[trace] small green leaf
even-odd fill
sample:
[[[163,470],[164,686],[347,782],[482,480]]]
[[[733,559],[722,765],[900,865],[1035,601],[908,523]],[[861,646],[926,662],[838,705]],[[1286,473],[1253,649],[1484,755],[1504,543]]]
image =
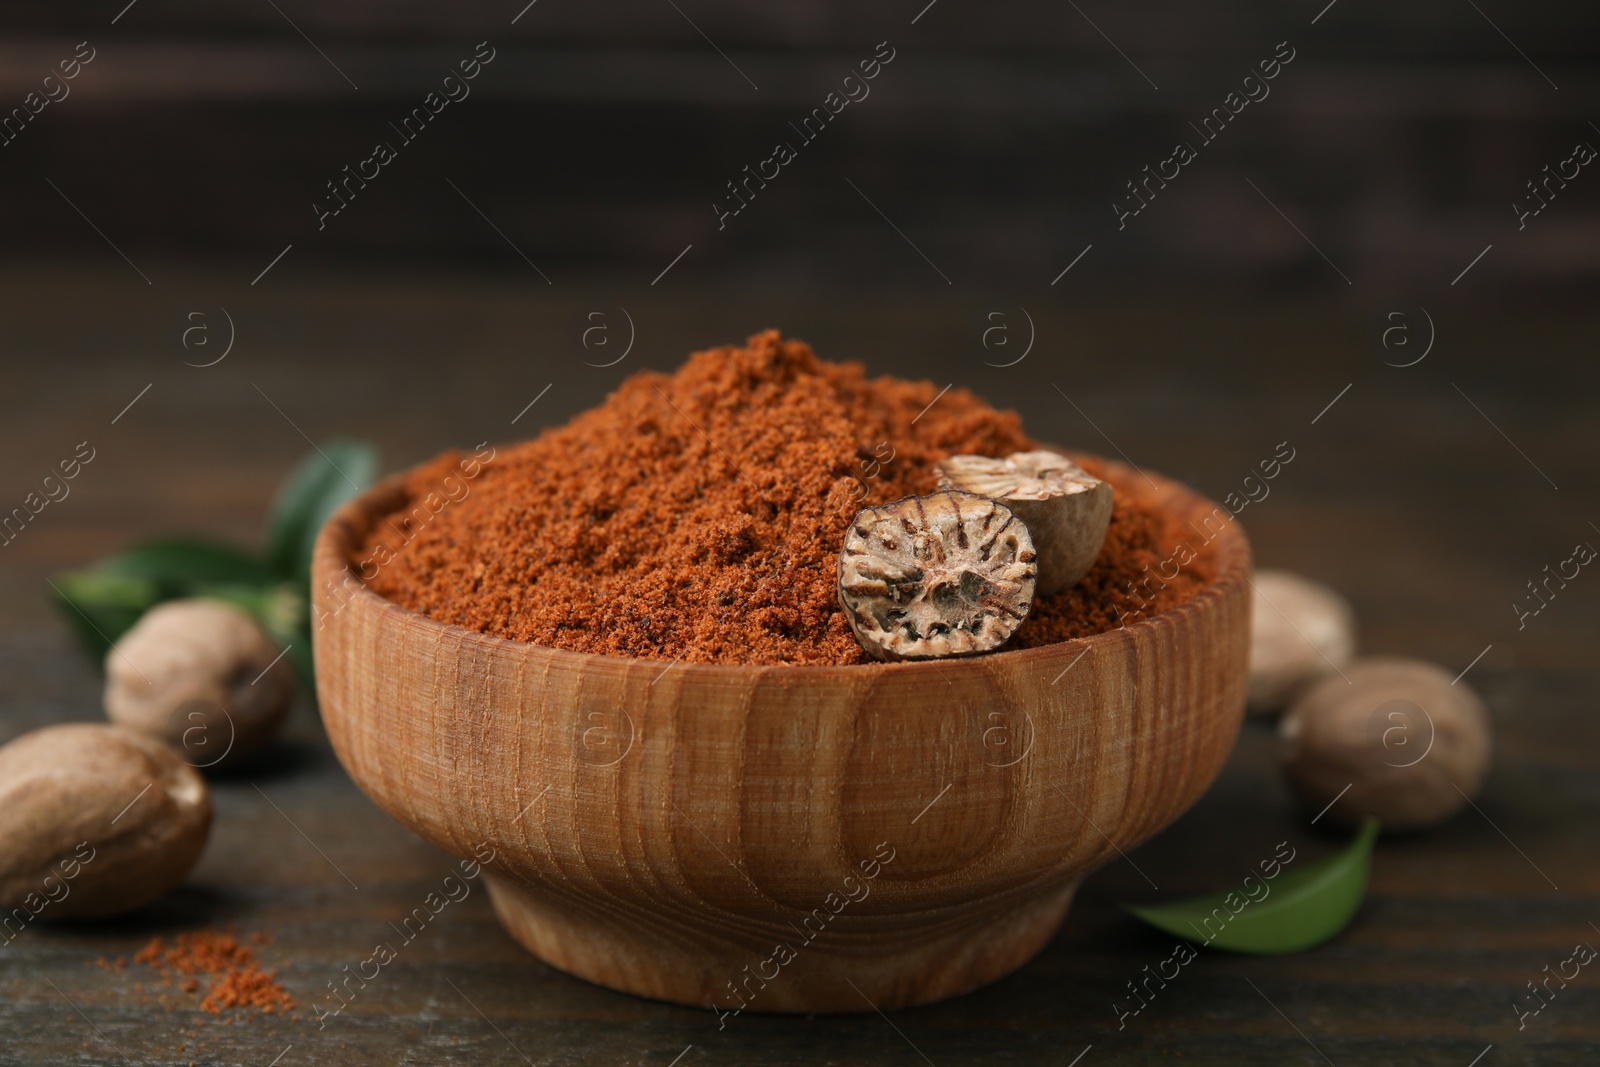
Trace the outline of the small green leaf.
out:
[[[368,442],[344,438],[327,441],[303,458],[281,485],[272,504],[268,524],[268,561],[277,574],[303,584],[309,581],[310,560],[315,538],[324,522],[343,503],[372,484],[378,469],[377,449]]]
[[[1285,867],[1275,879],[1256,879],[1269,888],[1266,896],[1254,901],[1239,889],[1150,906],[1123,905],[1124,909],[1159,929],[1207,946],[1243,953],[1270,955],[1298,952],[1320,945],[1340,933],[1352,921],[1363,899],[1368,882],[1372,849],[1379,832],[1379,822],[1368,818],[1353,843],[1335,855],[1297,869]]]

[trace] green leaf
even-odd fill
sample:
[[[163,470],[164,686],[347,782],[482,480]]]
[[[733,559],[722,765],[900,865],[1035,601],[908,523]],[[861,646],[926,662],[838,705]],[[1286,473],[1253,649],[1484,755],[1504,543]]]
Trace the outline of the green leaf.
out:
[[[55,585],[63,615],[75,629],[86,652],[97,661],[103,659],[112,644],[132,627],[146,610],[165,600],[192,595],[202,586],[215,583],[260,584],[272,581],[271,572],[260,559],[227,545],[193,538],[169,538],[145,542],[100,561],[88,569],[57,575]]]
[[[145,542],[98,562],[91,570],[96,573],[143,579],[154,582],[169,596],[185,595],[201,585],[219,583],[262,585],[274,580],[272,571],[262,559],[229,545],[192,538],[174,537]]]
[[[163,598],[158,584],[147,579],[90,571],[60,573],[53,582],[62,614],[73,628],[87,654],[98,663],[102,661],[114,642],[137,622],[143,613]]]
[[[304,584],[308,582],[310,563],[315,537],[329,516],[346,501],[371,485],[376,475],[379,455],[370,442],[341,438],[324,443],[302,459],[282,483],[271,506],[268,523],[268,562],[278,575]]]
[[[1369,818],[1349,847],[1334,855],[1299,868],[1284,867],[1276,879],[1257,878],[1269,890],[1266,896],[1252,901],[1241,889],[1148,906],[1123,905],[1124,909],[1159,929],[1208,946],[1243,953],[1270,955],[1303,951],[1332,939],[1352,921],[1364,897],[1370,872],[1371,852],[1379,831],[1378,821]],[[1234,905],[1247,901],[1241,908],[1229,907],[1230,896]]]
[[[149,609],[166,600],[206,595],[242,607],[256,617],[274,640],[285,646],[304,683],[314,690],[308,598],[310,556],[317,532],[336,508],[373,482],[379,464],[376,449],[368,442],[338,438],[321,446],[301,461],[280,486],[269,519],[269,546],[265,559],[226,544],[195,538],[175,537],[143,542],[87,568],[55,577],[58,605],[90,656],[101,663],[111,647]]]

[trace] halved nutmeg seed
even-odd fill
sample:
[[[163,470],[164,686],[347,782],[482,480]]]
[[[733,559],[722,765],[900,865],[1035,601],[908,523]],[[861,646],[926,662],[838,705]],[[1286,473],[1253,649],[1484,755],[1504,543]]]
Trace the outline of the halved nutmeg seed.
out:
[[[996,499],[1014,512],[1028,528],[1038,553],[1037,593],[1048,596],[1074,586],[1086,575],[1100,554],[1113,508],[1113,487],[1073,464],[1068,458],[1050,451],[1019,452],[1002,459],[971,455],[955,455],[937,463],[935,470],[941,488],[956,489]]]
[[[1035,587],[1035,548],[1028,530],[1009,508],[996,500],[960,491],[943,491],[862,510],[850,525],[839,559],[839,599],[859,641],[874,658],[890,660],[966,655],[994,650],[1007,641],[1030,611]]]

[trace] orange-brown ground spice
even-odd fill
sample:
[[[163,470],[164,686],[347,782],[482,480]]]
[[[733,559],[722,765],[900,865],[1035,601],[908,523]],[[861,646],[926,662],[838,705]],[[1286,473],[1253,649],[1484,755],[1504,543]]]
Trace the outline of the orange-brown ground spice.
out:
[[[739,345],[697,353],[673,375],[645,371],[628,378],[603,404],[528,442],[499,450],[462,492],[460,457],[452,452],[412,472],[404,479],[407,502],[372,530],[351,564],[377,593],[436,619],[502,637],[583,652],[729,663],[851,664],[869,662],[836,602],[837,557],[845,526],[860,507],[935,490],[934,462],[957,452],[997,456],[1035,447],[1014,412],[996,410],[965,389],[886,377],[868,379],[861,364],[821,362],[806,344],[766,331]],[[1147,506],[1140,478],[1090,461],[1092,471],[1112,481],[1117,494],[1110,530],[1098,564],[1077,587],[1039,602],[1008,647],[1030,647],[1093,634],[1174,606],[1212,579],[1212,563],[1205,550],[1173,579],[1141,585],[1189,534],[1166,529],[1162,516]]]
[[[199,976],[209,976],[212,980],[200,1003],[201,1009],[215,1016],[228,1009],[255,1009],[267,1014],[286,1012],[294,1008],[293,999],[275,979],[275,972],[264,970],[256,960],[254,951],[230,934],[212,930],[179,933],[169,945],[162,937],[155,937],[133,958],[134,962],[148,965],[169,979],[176,980],[183,991],[193,993],[199,990]],[[257,945],[269,940],[265,934],[255,934],[251,940]]]

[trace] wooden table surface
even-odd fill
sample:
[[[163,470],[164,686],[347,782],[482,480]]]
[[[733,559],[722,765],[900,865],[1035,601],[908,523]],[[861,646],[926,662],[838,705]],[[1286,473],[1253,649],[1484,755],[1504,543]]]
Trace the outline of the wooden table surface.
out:
[[[542,965],[501,933],[480,890],[445,911],[348,1009],[319,1027],[308,1005],[443,879],[451,860],[381,814],[341,771],[306,700],[288,736],[257,767],[213,780],[217,817],[208,850],[186,885],[163,902],[117,921],[79,925],[36,922],[0,950],[0,1063],[439,1064],[987,1064],[1590,1065],[1600,1061],[1600,971],[1589,967],[1519,1032],[1514,1002],[1583,941],[1600,945],[1600,658],[1600,577],[1584,573],[1520,632],[1510,604],[1543,567],[1600,538],[1594,316],[1503,311],[1454,289],[1429,306],[1441,340],[1420,365],[1384,367],[1369,328],[1385,294],[1288,304],[1219,299],[1187,305],[1144,294],[1077,304],[1067,291],[951,298],[941,287],[886,295],[718,289],[532,285],[499,277],[368,277],[288,271],[253,289],[244,273],[145,263],[150,287],[118,264],[101,272],[43,266],[6,272],[8,347],[0,374],[0,506],[17,504],[49,466],[88,439],[97,455],[71,489],[0,552],[0,742],[47,723],[100,718],[99,677],[48,604],[45,577],[146,535],[184,529],[253,542],[275,482],[312,439],[350,433],[377,440],[391,469],[448,447],[521,437],[596,402],[626,373],[774,324],[876,370],[963,383],[1022,411],[1036,437],[1132,458],[1220,498],[1286,439],[1297,451],[1268,498],[1242,514],[1260,565],[1295,568],[1342,589],[1358,608],[1364,650],[1433,658],[1487,698],[1496,731],[1495,765],[1477,805],[1435,832],[1379,843],[1368,902],[1341,938],[1300,956],[1250,959],[1207,950],[1121,1031],[1111,1003],[1172,946],[1118,910],[1116,903],[1228,887],[1281,840],[1314,857],[1340,844],[1294,805],[1275,767],[1272,729],[1249,722],[1223,775],[1192,812],[1088,879],[1057,938],[1031,963],[1000,983],[947,1003],[880,1016],[735,1018],[721,1031],[711,1013],[610,993]],[[216,1019],[142,968],[106,971],[95,960],[134,952],[155,934],[229,925],[274,936],[259,952],[302,1006],[298,1018]],[[1024,304],[1037,322],[1038,345],[1014,368],[986,368],[978,341],[989,311]],[[188,312],[225,306],[238,330],[229,358],[204,370],[177,343]],[[590,311],[637,323],[634,351],[612,368],[579,344]]]

